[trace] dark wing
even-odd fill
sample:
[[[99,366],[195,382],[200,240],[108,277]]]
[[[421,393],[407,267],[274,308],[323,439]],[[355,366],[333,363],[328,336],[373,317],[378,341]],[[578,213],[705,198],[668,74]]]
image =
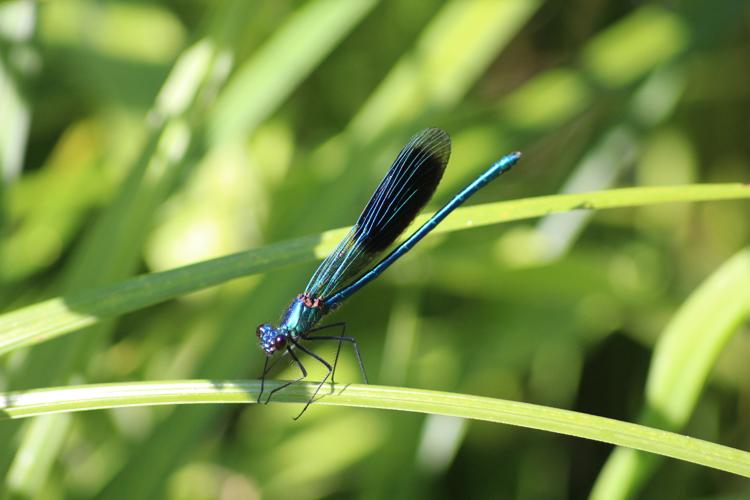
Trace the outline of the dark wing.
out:
[[[379,254],[386,250],[410,224],[434,193],[446,167],[450,154],[450,139],[447,133],[437,128],[429,128],[415,135],[402,150],[371,198],[351,230],[335,249],[321,264],[308,283],[305,292],[314,297],[325,298],[355,277]]]

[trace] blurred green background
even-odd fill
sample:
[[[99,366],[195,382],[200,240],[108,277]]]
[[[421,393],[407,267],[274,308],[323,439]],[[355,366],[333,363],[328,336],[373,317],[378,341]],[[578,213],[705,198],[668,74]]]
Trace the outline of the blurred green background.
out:
[[[0,306],[7,312],[55,296],[351,224],[403,143],[424,126],[444,127],[453,137],[452,161],[431,206],[437,207],[497,158],[513,150],[524,150],[522,165],[472,198],[471,203],[619,187],[750,181],[750,6],[745,0],[652,2],[507,0],[397,1],[356,0],[180,2],[92,1],[0,1]],[[748,202],[714,202],[556,215],[537,220],[452,233],[428,239],[335,314],[359,340],[371,382],[515,399],[668,428],[745,450],[750,449],[750,346],[746,312],[735,315],[705,373],[687,362],[683,375],[698,377],[695,401],[675,419],[649,414],[646,387],[654,345],[693,292],[749,245]],[[597,483],[601,498],[749,498],[748,480],[674,460],[651,460],[601,476],[612,447],[542,432],[436,416],[314,406],[296,423],[297,405],[128,408],[0,423],[0,475],[7,498],[223,498],[519,498],[587,498]],[[305,263],[226,283],[3,357],[0,383],[5,391],[91,382],[196,378],[256,378],[264,362],[254,335],[256,324],[274,319],[304,286],[316,263]],[[353,354],[345,349],[338,380],[360,382]],[[273,376],[290,379],[296,372],[289,366]],[[702,316],[708,326],[722,321]]]

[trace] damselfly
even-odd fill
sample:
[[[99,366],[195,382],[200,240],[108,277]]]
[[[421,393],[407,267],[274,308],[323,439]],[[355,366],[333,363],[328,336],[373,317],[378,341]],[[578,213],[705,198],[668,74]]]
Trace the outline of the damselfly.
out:
[[[261,380],[260,400],[263,393],[265,378],[273,364],[268,362],[276,352],[287,353],[299,369],[302,376],[277,387],[270,392],[266,402],[277,392],[307,377],[307,371],[294,350],[303,352],[322,364],[328,371],[296,419],[306,410],[328,378],[334,379],[336,366],[342,342],[352,343],[365,384],[367,379],[358,344],[353,337],[345,335],[345,323],[341,322],[317,327],[322,318],[342,304],[348,297],[378,276],[432,230],[451,212],[486,184],[511,168],[522,155],[518,152],[508,154],[499,160],[456,195],[410,236],[368,270],[364,271],[376,257],[387,249],[410,224],[435,191],[449,160],[451,146],[448,133],[436,128],[430,128],[419,133],[403,148],[350,231],[316,270],[303,292],[292,301],[282,316],[278,328],[266,323],[258,326],[256,333],[261,347],[267,356]],[[303,345],[302,341],[338,341],[338,347],[333,365]],[[323,329],[341,328],[340,335],[310,335]]]

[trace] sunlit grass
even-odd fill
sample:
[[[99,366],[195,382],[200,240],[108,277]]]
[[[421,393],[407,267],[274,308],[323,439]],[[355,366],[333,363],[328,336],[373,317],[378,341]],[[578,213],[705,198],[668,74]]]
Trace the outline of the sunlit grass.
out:
[[[348,406],[435,414],[466,418],[531,428],[599,441],[679,459],[750,478],[750,453],[661,430],[581,413],[513,401],[486,398],[477,396],[403,388],[368,385],[340,385],[330,387],[330,393],[318,399],[311,411],[318,405]],[[7,394],[2,395],[3,404],[0,411],[10,418],[23,418],[58,413],[133,406],[220,403],[256,403],[260,392],[260,381],[195,380],[186,381],[74,386]],[[274,395],[274,403],[305,403],[317,388],[317,383],[309,382],[294,385]],[[270,391],[282,384],[282,381],[268,381],[264,391]]]
[[[430,0],[408,4],[392,0],[330,0],[208,3],[46,2],[0,1],[0,353],[4,354],[0,384],[7,417],[0,427],[0,462],[5,496],[24,498],[219,498],[232,492],[238,497],[377,498],[451,497],[576,498],[685,497],[688,485],[701,484],[705,495],[747,495],[747,483],[718,469],[747,477],[746,369],[747,273],[747,138],[742,126],[746,104],[746,2],[691,2],[668,7],[590,1],[571,10],[537,0]],[[450,164],[433,203],[435,209],[491,162],[509,151],[523,150],[522,164],[440,225],[434,235],[339,312],[362,344],[373,381],[394,387],[352,386],[320,400],[299,423],[286,418],[285,407],[227,404],[252,402],[262,358],[255,350],[253,326],[270,319],[303,287],[313,262],[328,254],[351,223],[404,140],[429,125],[446,129],[455,141]],[[595,444],[549,434],[558,433],[624,446],[606,464]],[[301,402],[309,385],[281,393],[278,402]],[[454,415],[452,432],[435,432],[436,415]],[[535,218],[533,222],[460,231]],[[441,455],[425,464],[425,449]],[[520,433],[519,426],[549,431]]]

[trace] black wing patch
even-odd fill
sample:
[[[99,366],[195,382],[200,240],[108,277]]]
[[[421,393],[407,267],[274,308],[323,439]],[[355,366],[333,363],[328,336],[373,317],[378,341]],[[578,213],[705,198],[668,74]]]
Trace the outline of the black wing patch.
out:
[[[334,290],[339,288],[354,277],[379,254],[388,248],[409,225],[435,192],[449,159],[451,146],[448,134],[441,129],[431,128],[419,133],[404,147],[371,198],[352,229],[336,248],[321,264],[312,277],[305,292],[315,297],[324,298]]]

